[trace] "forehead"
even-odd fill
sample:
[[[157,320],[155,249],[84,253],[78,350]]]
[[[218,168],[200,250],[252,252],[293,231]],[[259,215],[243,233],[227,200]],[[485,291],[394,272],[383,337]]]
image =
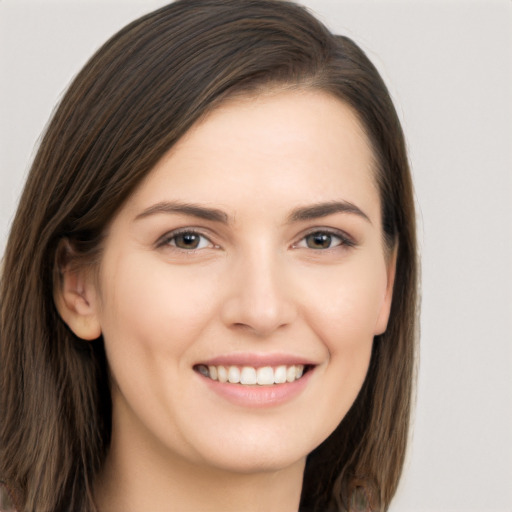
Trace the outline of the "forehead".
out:
[[[318,90],[266,91],[257,95],[228,99],[192,127],[185,135],[158,163],[135,193],[132,199],[142,206],[148,203],[175,199],[181,201],[213,201],[228,204],[238,202],[244,206],[249,201],[277,198],[283,206],[289,202],[308,202],[341,199],[368,205],[379,201],[375,182],[373,152],[360,122],[350,107],[330,94]]]

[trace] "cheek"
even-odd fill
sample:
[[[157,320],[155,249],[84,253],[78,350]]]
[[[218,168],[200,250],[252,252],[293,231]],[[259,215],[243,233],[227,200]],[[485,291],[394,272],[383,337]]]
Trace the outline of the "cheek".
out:
[[[334,428],[349,410],[361,388],[367,373],[372,350],[375,329],[385,293],[387,279],[384,265],[377,262],[373,265],[352,265],[344,269],[336,269],[336,275],[324,280],[326,286],[310,290],[308,303],[304,305],[304,314],[308,316],[308,322],[328,351],[328,363],[325,369],[325,377],[330,384],[326,387],[332,394],[329,402],[332,409],[324,411],[327,417],[330,413],[333,423],[330,427]]]
[[[323,288],[323,294],[317,290],[309,295],[309,302],[304,306],[309,325],[323,345],[328,353],[325,364],[318,368],[324,398],[316,404],[315,416],[324,418],[321,442],[334,431],[354,403],[367,375],[372,350],[374,334],[374,326],[377,318],[380,301],[380,287],[373,286],[375,282],[372,278],[364,279],[347,272],[343,280],[337,279],[328,282],[335,283]],[[312,427],[311,432],[312,437],[316,427]]]
[[[173,412],[183,408],[182,397],[187,396],[186,381],[183,377],[190,372],[190,351],[212,317],[212,303],[210,299],[214,288],[203,276],[184,271],[183,267],[177,269],[163,262],[148,259],[140,255],[125,255],[105,265],[102,292],[102,327],[108,361],[113,383],[113,400],[117,420],[131,425],[132,414],[145,419],[146,423],[163,438],[179,435],[173,426],[177,422]]]
[[[164,262],[148,262],[143,256],[124,256],[106,267],[102,298],[103,306],[101,322],[107,351],[111,353],[111,365],[116,365],[116,357],[124,361],[129,357],[133,361],[155,365],[163,364],[162,361],[174,361],[177,366],[180,362],[179,357],[185,352],[198,336],[212,314],[213,303],[211,297],[215,289],[215,284],[205,279],[200,273],[173,268]]]
[[[341,351],[354,351],[363,350],[372,342],[385,295],[386,287],[386,276],[384,264],[380,270],[377,263],[377,268],[365,266],[359,270],[353,267],[340,270],[333,276],[325,281],[325,286],[316,288],[308,294],[308,301],[304,308],[304,314],[309,317],[309,322],[323,341],[332,356]]]

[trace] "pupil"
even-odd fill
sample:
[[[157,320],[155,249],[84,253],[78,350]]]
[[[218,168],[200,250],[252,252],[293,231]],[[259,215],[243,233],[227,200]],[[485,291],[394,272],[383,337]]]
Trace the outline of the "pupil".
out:
[[[197,235],[190,233],[188,234],[183,234],[178,237],[177,241],[177,245],[186,248],[195,248],[198,246],[199,238]]]
[[[331,243],[331,236],[327,234],[316,233],[318,234],[313,234],[308,237],[308,246],[311,248],[329,248]]]

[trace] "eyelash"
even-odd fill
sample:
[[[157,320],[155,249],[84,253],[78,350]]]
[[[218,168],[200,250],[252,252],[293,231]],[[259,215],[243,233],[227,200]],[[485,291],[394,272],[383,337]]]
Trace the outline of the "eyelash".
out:
[[[316,251],[324,251],[334,249],[338,247],[354,247],[356,244],[353,239],[341,231],[328,229],[316,229],[307,233],[296,243],[292,244],[292,248],[296,249],[301,248],[310,249]],[[185,235],[198,237],[204,240],[210,248],[219,248],[208,237],[199,231],[192,228],[184,228],[164,235],[157,243],[157,247],[169,246],[181,251],[188,252],[193,252],[208,248],[205,246],[201,246],[201,240],[198,247],[187,248],[179,247],[176,243],[177,237]],[[330,241],[337,239],[340,241],[336,245],[323,248],[315,248],[300,244],[307,244],[307,238],[313,236],[325,236],[330,237]]]
[[[192,228],[184,228],[167,234],[162,237],[157,243],[157,247],[170,246],[178,250],[189,252],[198,251],[207,247],[180,248],[176,244],[176,239],[180,236],[186,235],[199,237],[204,240],[206,240],[208,245],[215,248],[217,247],[207,236],[200,232]],[[174,244],[172,243],[174,240]],[[199,243],[201,244],[201,240]]]
[[[325,229],[317,229],[310,231],[303,236],[299,241],[292,246],[295,248],[305,248],[317,251],[324,251],[337,248],[348,247],[354,247],[356,244],[354,240],[342,231],[335,230],[329,229],[323,228]],[[307,244],[308,237],[319,236],[325,236],[330,237],[331,242],[333,238],[339,240],[338,244],[324,248],[315,248],[299,245],[303,242]]]

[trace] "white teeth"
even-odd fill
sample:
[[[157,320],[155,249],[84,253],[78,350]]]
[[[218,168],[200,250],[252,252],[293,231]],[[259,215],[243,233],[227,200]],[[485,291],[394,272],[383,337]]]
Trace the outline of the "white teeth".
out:
[[[253,385],[257,383],[257,373],[255,369],[251,367],[243,367],[241,372],[240,383],[246,385]]]
[[[281,384],[286,382],[286,377],[287,373],[286,366],[282,365],[282,366],[277,367],[274,372],[274,382],[277,384]]]
[[[234,366],[224,367],[226,366],[214,366],[198,365],[197,370],[203,375],[212,379],[224,383],[228,382],[234,384],[267,386],[275,384],[291,383],[301,378],[304,372],[304,365],[292,365],[290,366],[282,365],[275,367],[268,366],[257,368],[246,366],[242,367]]]
[[[209,374],[210,378],[214,379],[212,380],[217,380],[218,376],[217,367],[213,366],[208,366]]]
[[[230,366],[228,372],[228,381],[231,383],[239,383],[240,381],[240,377],[241,373],[239,368],[235,366]]]
[[[222,366],[218,366],[220,367],[217,367],[217,374],[219,382],[224,383],[226,383],[228,380],[228,374],[226,368]],[[210,373],[210,377],[213,378],[211,375]]]
[[[274,384],[274,371],[272,367],[262,367],[257,370],[257,384],[260,385],[270,385]]]

